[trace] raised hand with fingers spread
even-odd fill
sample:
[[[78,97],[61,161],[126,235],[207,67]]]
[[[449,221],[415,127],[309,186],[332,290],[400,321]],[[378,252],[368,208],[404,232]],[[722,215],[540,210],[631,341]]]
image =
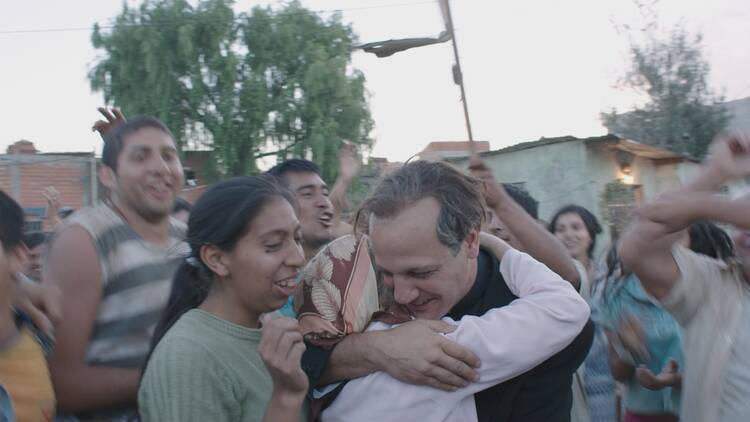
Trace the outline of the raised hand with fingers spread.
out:
[[[92,127],[92,131],[98,131],[103,138],[113,128],[126,121],[126,118],[119,108],[108,109],[105,107],[100,107],[96,110],[107,120],[97,120]]]

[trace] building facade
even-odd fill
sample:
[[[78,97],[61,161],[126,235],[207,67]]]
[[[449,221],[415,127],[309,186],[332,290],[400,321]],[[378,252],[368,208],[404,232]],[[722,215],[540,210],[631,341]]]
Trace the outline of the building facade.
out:
[[[529,192],[539,203],[539,217],[548,222],[556,211],[565,205],[574,204],[587,208],[598,218],[605,232],[596,244],[599,256],[621,232],[629,219],[632,209],[643,202],[654,198],[661,193],[678,187],[690,180],[699,167],[699,163],[683,155],[611,135],[597,137],[579,138],[570,136],[555,138],[546,138],[480,154],[500,182],[513,184]],[[747,184],[740,182],[725,187],[725,192],[731,193],[742,188]],[[451,161],[464,169],[469,165],[466,158]]]

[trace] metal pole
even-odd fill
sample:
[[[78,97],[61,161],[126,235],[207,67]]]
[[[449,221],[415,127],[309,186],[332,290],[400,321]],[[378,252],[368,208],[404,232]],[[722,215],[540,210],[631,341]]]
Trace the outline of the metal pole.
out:
[[[453,25],[451,9],[450,8],[450,0],[445,0],[444,4],[446,8],[447,21],[452,38],[452,42],[455,59],[456,72],[454,73],[454,77],[457,74],[458,83],[460,87],[461,96],[466,126],[468,134],[472,156],[475,155],[475,149],[474,142],[469,115],[468,107],[459,58],[456,36]]]
[[[92,151],[92,154],[90,164],[90,205],[95,206],[98,200],[98,182],[96,153],[95,147]]]

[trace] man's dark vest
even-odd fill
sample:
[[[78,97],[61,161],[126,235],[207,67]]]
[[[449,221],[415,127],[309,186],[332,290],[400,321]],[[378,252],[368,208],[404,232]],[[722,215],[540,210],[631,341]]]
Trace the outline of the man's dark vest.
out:
[[[493,387],[475,394],[475,399],[479,422],[569,422],[572,402],[572,375],[583,362],[593,341],[594,327],[590,319],[581,332],[570,345],[530,371]],[[499,270],[499,261],[490,253],[481,251],[478,261],[477,280],[467,297],[454,307],[449,315],[456,320],[465,315],[481,316],[491,309],[508,305],[517,298],[509,289]],[[504,341],[500,335],[497,341]]]

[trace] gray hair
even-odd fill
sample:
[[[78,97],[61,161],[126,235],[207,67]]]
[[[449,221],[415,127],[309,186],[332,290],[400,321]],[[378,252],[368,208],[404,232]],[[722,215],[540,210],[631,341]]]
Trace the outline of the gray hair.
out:
[[[409,163],[385,178],[362,204],[357,214],[355,226],[366,231],[367,221],[370,215],[387,218],[396,216],[405,208],[422,199],[430,197],[438,201],[441,207],[436,228],[437,237],[441,243],[448,247],[455,256],[460,251],[461,245],[471,231],[480,227],[484,218],[484,209],[480,182],[469,176],[442,162],[428,162],[422,160]]]

